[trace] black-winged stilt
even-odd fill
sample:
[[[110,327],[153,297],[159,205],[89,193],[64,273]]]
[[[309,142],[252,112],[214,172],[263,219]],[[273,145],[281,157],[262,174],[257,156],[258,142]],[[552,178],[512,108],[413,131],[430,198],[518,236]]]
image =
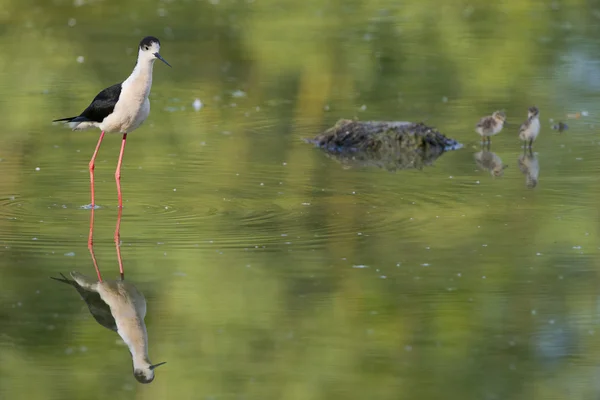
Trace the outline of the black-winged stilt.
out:
[[[95,208],[94,183],[94,174],[95,160],[105,133],[122,133],[122,143],[115,175],[117,187],[119,208],[122,208],[122,196],[120,182],[120,172],[127,134],[139,127],[148,117],[150,110],[150,105],[148,97],[151,89],[153,65],[155,60],[159,59],[169,66],[168,62],[159,54],[160,42],[157,38],[149,36],[142,39],[139,45],[138,58],[132,74],[124,81],[111,86],[103,90],[96,96],[88,107],[79,116],[57,119],[52,122],[68,122],[73,130],[83,130],[94,126],[102,130],[94,152],[89,164],[91,191],[91,208]]]
[[[89,310],[98,323],[105,327],[118,333],[128,347],[132,358],[135,378],[141,383],[151,383],[154,379],[154,369],[159,366],[165,364],[165,362],[154,364],[150,362],[148,354],[148,337],[144,320],[146,313],[146,301],[144,296],[132,283],[121,280],[115,280],[95,281],[77,272],[70,272],[71,280],[61,273],[61,278],[50,277],[55,280],[72,285],[78,292],[87,305]]]

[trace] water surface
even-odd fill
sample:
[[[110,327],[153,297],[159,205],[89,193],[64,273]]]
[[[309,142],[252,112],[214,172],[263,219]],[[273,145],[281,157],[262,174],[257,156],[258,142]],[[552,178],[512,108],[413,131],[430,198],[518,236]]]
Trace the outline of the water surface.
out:
[[[130,398],[159,399],[439,399],[598,398],[597,372],[598,298],[598,172],[598,20],[600,5],[595,2],[507,1],[458,5],[443,2],[219,1],[111,2],[5,3],[0,68],[0,272],[0,399]],[[155,64],[151,115],[143,126],[129,136],[122,171],[124,203],[120,247],[127,277],[147,296],[151,361],[167,361],[149,386],[138,385],[131,373],[131,358],[117,335],[96,324],[74,291],[47,278],[74,270],[95,276],[87,245],[90,211],[88,166],[99,132],[72,132],[49,121],[79,113],[98,91],[125,78],[133,66],[138,41],[149,33],[162,39],[161,53],[174,68]],[[346,167],[303,141],[344,118],[424,121],[465,146],[441,156],[431,167],[392,173],[374,167]],[[119,276],[113,237],[117,216],[114,174],[120,141],[118,135],[107,135],[96,163],[95,251],[105,279]],[[491,150],[507,167],[496,177],[475,162],[481,145],[473,127],[480,117],[504,108],[511,124],[492,140]],[[541,111],[542,130],[532,153],[540,171],[534,188],[518,166],[523,151],[516,130],[534,103]],[[570,125],[563,134],[549,128],[560,120]],[[204,105],[197,112],[192,105],[197,98]]]

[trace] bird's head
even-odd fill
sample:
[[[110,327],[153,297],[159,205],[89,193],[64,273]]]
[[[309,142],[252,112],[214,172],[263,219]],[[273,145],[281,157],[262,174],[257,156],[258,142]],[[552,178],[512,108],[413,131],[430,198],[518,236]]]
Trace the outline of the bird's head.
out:
[[[539,115],[539,109],[535,106],[531,106],[533,107],[529,107],[528,112],[528,116],[529,118],[534,117],[538,117]]]
[[[501,111],[495,111],[492,115],[493,118],[497,121],[503,123],[506,121],[506,116],[505,112]]]
[[[138,56],[139,60],[146,60],[152,62],[158,59],[166,64],[171,67],[169,63],[160,55],[160,42],[158,38],[151,36],[149,36],[142,39],[139,45],[139,52]]]

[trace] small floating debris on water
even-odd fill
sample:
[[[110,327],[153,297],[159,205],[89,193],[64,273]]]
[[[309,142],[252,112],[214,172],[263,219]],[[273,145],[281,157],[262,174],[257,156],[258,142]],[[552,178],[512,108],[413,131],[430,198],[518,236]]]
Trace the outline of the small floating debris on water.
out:
[[[245,97],[246,95],[246,93],[240,90],[235,90],[237,91],[232,92],[232,97],[237,98]]]
[[[572,113],[568,113],[567,116],[568,119],[578,119],[583,116],[584,117],[588,117],[589,115],[588,111],[582,111],[580,112]]]
[[[560,121],[556,124],[552,125],[552,129],[555,130],[559,131],[559,133],[561,133],[566,130],[568,129],[568,125],[565,123],[561,121]]]
[[[183,111],[185,110],[185,106],[178,106],[180,107],[172,106],[169,106],[164,108],[164,110],[168,112],[174,112]]]
[[[75,256],[75,252],[67,252],[69,253],[65,253],[64,256],[71,257]]]
[[[88,205],[83,205],[79,208],[86,210],[88,210],[92,209],[92,205],[90,204],[86,204]],[[98,204],[94,205],[94,209],[98,209],[101,208]],[[65,208],[67,207],[62,207]]]
[[[363,104],[360,108],[361,111],[366,111],[367,107],[367,106]]]
[[[77,62],[81,64],[81,62],[82,64],[85,60],[84,56],[78,56],[76,60]]]
[[[353,265],[352,268],[361,269],[368,268],[368,266],[364,265]]]
[[[192,104],[193,107],[195,111],[199,111],[203,106],[203,104],[199,98],[196,98]]]
[[[40,171],[40,167],[36,167],[35,169],[36,171]]]

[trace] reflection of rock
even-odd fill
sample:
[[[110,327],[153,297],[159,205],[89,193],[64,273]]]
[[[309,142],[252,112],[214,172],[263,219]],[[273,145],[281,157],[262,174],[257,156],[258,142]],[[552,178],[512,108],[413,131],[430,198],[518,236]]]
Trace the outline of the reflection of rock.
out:
[[[489,171],[492,176],[501,177],[508,166],[504,164],[499,156],[494,153],[489,151],[484,150],[480,151],[474,155],[475,161],[479,168]]]
[[[79,293],[97,322],[103,326],[118,333],[129,348],[133,363],[135,378],[141,383],[151,383],[154,378],[154,369],[162,363],[152,365],[148,356],[148,341],[146,328],[144,320],[146,313],[146,302],[142,293],[131,283],[123,280],[99,281],[93,280],[77,272],[71,272],[71,280],[61,274],[62,278],[51,278],[73,286]]]
[[[518,162],[519,168],[526,177],[526,186],[529,188],[533,188],[537,186],[539,174],[539,163],[537,158],[531,151],[527,153],[529,154],[524,154],[519,157]]]
[[[436,130],[421,123],[399,122],[389,122],[340,120],[331,128],[316,136],[312,142],[326,151],[329,155],[347,165],[372,165],[392,170],[418,168],[431,164],[444,152],[462,147],[457,141],[448,138]]]

